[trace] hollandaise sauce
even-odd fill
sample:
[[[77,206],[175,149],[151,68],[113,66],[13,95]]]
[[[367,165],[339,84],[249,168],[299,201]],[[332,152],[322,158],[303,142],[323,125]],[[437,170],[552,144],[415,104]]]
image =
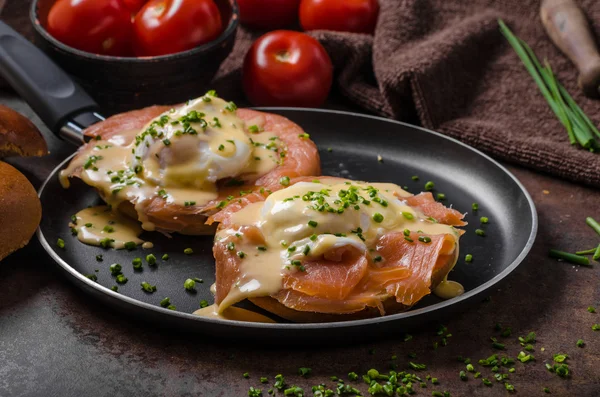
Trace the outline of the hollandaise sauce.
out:
[[[402,233],[406,240],[414,241],[410,236],[415,236],[415,243],[426,244],[431,242],[431,236],[444,235],[444,244],[450,244],[450,268],[455,265],[458,254],[459,231],[452,226],[440,223],[407,204],[404,199],[412,195],[394,184],[351,182],[323,177],[311,182],[301,182],[282,190],[273,193],[263,202],[250,204],[233,215],[229,224],[234,226],[220,230],[215,240],[227,242],[227,249],[237,253],[239,259],[239,275],[218,307],[219,313],[236,303],[247,298],[269,296],[278,293],[284,286],[284,275],[304,271],[304,263],[319,259],[339,248],[350,246],[366,255],[372,263],[383,265],[387,259],[379,255],[377,245],[381,237],[389,233]],[[465,291],[456,282],[445,281],[439,289],[439,296],[448,299]],[[259,238],[247,235],[252,230],[259,230]]]
[[[124,131],[105,140],[96,140],[83,147],[80,152],[60,175],[61,183],[66,189],[69,185],[68,178],[76,173],[87,184],[97,189],[104,201],[114,209],[123,209],[120,205],[125,202],[132,210],[125,212],[137,215],[143,230],[152,231],[156,229],[156,220],[148,215],[148,208],[175,206],[191,209],[203,207],[218,197],[217,181],[228,178],[237,183],[236,179],[251,174],[265,174],[282,162],[286,146],[271,132],[263,131],[264,119],[251,120],[251,125],[237,116],[235,104],[219,99],[213,91],[204,96],[162,114],[139,131]]]

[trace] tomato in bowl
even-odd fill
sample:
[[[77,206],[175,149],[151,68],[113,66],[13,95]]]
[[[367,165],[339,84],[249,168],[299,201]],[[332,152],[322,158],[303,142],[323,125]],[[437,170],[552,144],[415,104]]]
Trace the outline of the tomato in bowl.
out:
[[[135,50],[135,45],[143,45],[133,39],[134,23],[132,21],[130,38],[130,52],[120,50],[114,52],[110,49],[123,48],[122,42],[128,36],[123,32],[122,11],[118,7],[126,3],[129,17],[141,15],[148,8],[156,14],[164,6],[163,12],[173,11],[173,6],[183,2],[171,0],[103,0],[97,4],[112,4],[112,18],[108,18],[114,25],[108,27],[105,34],[95,37],[88,35],[92,45],[84,50],[76,48],[72,42],[66,43],[51,34],[49,25],[56,0],[33,0],[29,16],[33,24],[36,44],[77,80],[100,105],[106,114],[143,107],[159,103],[175,103],[184,101],[206,90],[222,62],[232,50],[239,17],[235,0],[209,0],[216,5],[217,17],[220,21],[220,32],[209,32],[204,43],[188,49],[184,46],[177,45],[177,51],[161,54]],[[86,25],[81,18],[73,25],[79,25],[79,36],[84,36]],[[205,0],[193,0],[191,8],[184,8],[182,13],[197,12],[195,5]],[[155,45],[149,32],[144,45]],[[194,30],[192,25],[191,32],[196,38],[199,32]],[[176,25],[181,26],[181,21],[175,20]],[[210,11],[215,15],[215,8]],[[157,10],[156,3],[160,3]]]

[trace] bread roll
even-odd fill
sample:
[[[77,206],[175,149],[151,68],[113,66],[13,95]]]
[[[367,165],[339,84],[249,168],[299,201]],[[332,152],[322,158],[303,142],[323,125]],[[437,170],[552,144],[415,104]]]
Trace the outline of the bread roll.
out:
[[[46,155],[48,151],[46,143],[40,131],[29,119],[17,112],[5,106],[0,105],[0,158],[5,157],[16,156],[25,157]]]
[[[41,219],[41,203],[34,188],[24,175],[7,163],[0,161],[0,261],[11,253],[25,246],[29,241],[38,226]]]

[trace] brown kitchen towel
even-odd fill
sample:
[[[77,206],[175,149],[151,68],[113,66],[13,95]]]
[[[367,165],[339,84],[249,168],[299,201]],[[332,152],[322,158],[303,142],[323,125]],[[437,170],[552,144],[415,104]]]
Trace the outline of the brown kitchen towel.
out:
[[[577,70],[548,39],[539,18],[539,0],[380,0],[381,10],[375,36],[318,31],[310,33],[320,40],[331,55],[336,71],[336,88],[358,105],[377,114],[402,120],[417,112],[422,125],[463,141],[498,158],[586,184],[600,186],[600,155],[570,145],[565,130],[548,106],[531,77],[499,31],[497,19],[503,18],[514,32],[530,44],[540,59],[548,59],[559,79],[595,123],[600,123],[600,100],[591,100],[584,97],[577,86]],[[241,29],[234,51],[223,65],[215,84],[223,96],[234,97],[240,94],[241,63],[252,41],[260,34]],[[595,30],[596,37],[600,37],[600,0],[580,0]]]

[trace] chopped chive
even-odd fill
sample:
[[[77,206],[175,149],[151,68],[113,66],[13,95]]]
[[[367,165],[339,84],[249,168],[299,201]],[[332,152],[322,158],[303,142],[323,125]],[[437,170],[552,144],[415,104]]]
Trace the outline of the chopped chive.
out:
[[[134,258],[132,261],[133,268],[137,270],[143,269],[142,268],[142,259],[140,258]]]
[[[586,218],[585,219],[585,223],[587,223],[587,225],[593,229],[594,229],[594,231],[600,235],[600,224],[594,220],[595,219],[589,216]]]
[[[592,258],[597,261],[600,260],[600,244],[599,244],[594,253]]]
[[[430,191],[434,189],[434,182],[430,181],[428,181],[424,186],[424,187],[426,191]]]
[[[153,286],[147,282],[146,283],[145,281],[140,284],[143,290],[146,292],[152,293],[156,291],[158,287],[154,286]]]
[[[151,254],[150,254],[146,256],[146,260],[149,265],[152,266],[156,264],[156,259],[155,255]]]
[[[437,196],[437,200],[440,201],[444,201],[446,199],[446,195],[443,193],[438,193]]]
[[[123,284],[127,283],[128,279],[122,274],[120,274],[116,276],[116,280],[115,281],[119,284]]]
[[[585,346],[585,342],[581,339],[580,339],[576,342],[576,346],[582,348]]]
[[[166,308],[171,305],[170,298],[168,297],[166,297],[160,301],[160,306],[164,308]]]
[[[199,303],[200,307],[203,308],[208,307],[209,305],[208,301],[206,300],[201,300]]]
[[[137,246],[138,245],[134,242],[130,241],[131,242],[127,242],[124,244],[124,248],[128,250],[132,250],[136,248]],[[111,241],[114,242],[114,240]]]
[[[416,176],[412,176],[411,178],[413,181],[417,181],[419,180],[419,176],[415,175]]]
[[[466,254],[465,257],[465,262],[469,263],[472,262],[473,258],[472,254]]]
[[[310,252],[310,246],[308,245],[306,245],[303,250],[303,255],[307,256]]]
[[[426,243],[426,244],[431,242],[431,238],[427,236],[419,236],[418,240],[421,242]]]
[[[383,215],[379,213],[375,213],[372,218],[374,222],[379,223],[381,223],[384,219]],[[403,213],[404,216],[406,217],[405,213]],[[406,213],[406,214],[410,214],[409,213]],[[409,215],[413,216],[412,215],[412,214]]]
[[[308,223],[309,226],[315,228],[318,226],[318,222],[312,220],[311,219]]]
[[[595,253],[597,249],[598,248],[591,248],[593,249],[584,250],[575,252],[576,255],[591,255]]]
[[[412,220],[414,219],[414,215],[410,212],[402,212],[403,217],[407,219],[408,220]]]
[[[285,177],[280,178],[280,184],[284,186],[289,186],[290,182],[290,178],[287,176],[283,176]]]
[[[88,274],[90,275],[86,275],[84,276],[91,280],[95,282],[97,282],[97,276],[94,274]]]
[[[187,248],[185,249],[184,250],[184,254],[189,255],[193,254],[193,249],[191,248]]]
[[[477,211],[479,208],[479,204],[477,203],[472,203],[472,209],[473,211]]]
[[[480,221],[483,224],[487,224],[489,222],[489,218],[487,217],[482,217],[481,216]]]
[[[570,263],[576,264],[584,266],[590,266],[590,262],[588,258],[583,256],[576,255],[569,253],[557,250],[551,249],[549,252],[549,256],[557,259],[561,259]]]
[[[505,345],[501,343],[495,342],[493,342],[492,345],[495,349],[503,350],[505,349]]]
[[[196,282],[192,279],[189,279],[189,278],[185,280],[184,285],[184,289],[188,291],[194,291],[195,289]]]
[[[65,243],[63,239],[59,238],[57,240],[57,244],[56,244],[58,248],[64,249],[65,247]]]
[[[165,261],[169,259],[169,255],[167,254],[163,254],[161,258],[164,262]]]
[[[117,263],[110,265],[109,269],[112,275],[116,275],[121,274],[122,268],[123,267],[119,264]]]
[[[298,369],[298,374],[303,377],[307,377],[312,372],[311,368],[302,367]]]
[[[484,237],[486,234],[484,230],[480,229],[476,229],[475,232],[478,236],[480,236]]]
[[[596,311],[595,307],[591,306],[588,306],[587,311],[590,313],[595,313]]]

